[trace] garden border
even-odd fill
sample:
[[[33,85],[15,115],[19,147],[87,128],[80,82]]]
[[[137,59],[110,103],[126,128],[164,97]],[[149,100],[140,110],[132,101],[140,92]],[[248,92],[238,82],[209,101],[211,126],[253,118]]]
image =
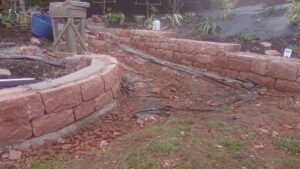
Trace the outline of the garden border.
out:
[[[115,58],[105,55],[97,55],[92,54],[88,55],[78,55],[69,59],[76,59],[89,60],[92,62],[89,66],[67,75],[59,78],[34,84],[5,89],[0,89],[0,145],[4,145],[13,143],[22,142],[29,139],[40,137],[64,128],[74,123],[81,124],[80,121],[94,114],[101,112],[100,114],[107,112],[116,106],[116,99],[119,97],[121,88],[121,75],[119,63]],[[107,106],[111,104],[113,106]],[[84,120],[88,122],[89,120]]]

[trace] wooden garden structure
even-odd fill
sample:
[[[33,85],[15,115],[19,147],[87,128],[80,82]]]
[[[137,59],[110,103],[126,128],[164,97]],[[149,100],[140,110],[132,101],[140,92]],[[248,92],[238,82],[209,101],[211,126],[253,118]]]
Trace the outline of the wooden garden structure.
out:
[[[68,55],[76,54],[79,52],[77,51],[78,47],[77,42],[79,42],[79,46],[81,50],[80,53],[86,53],[87,49],[85,41],[85,36],[86,14],[86,10],[90,5],[89,3],[85,2],[71,1],[66,2],[56,2],[50,3],[49,9],[49,13],[52,21],[53,34],[54,40],[53,46],[56,53],[59,54],[64,53]],[[59,42],[65,37],[66,44],[66,51],[59,51]],[[59,30],[58,27],[59,22],[63,22],[63,26],[62,30]]]

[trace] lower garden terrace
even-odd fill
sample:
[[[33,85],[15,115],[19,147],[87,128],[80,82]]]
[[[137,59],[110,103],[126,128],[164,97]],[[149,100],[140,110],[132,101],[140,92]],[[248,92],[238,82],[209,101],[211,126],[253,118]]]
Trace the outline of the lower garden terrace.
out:
[[[2,147],[0,153],[2,154],[0,166],[4,168],[39,168],[43,169],[62,168],[158,168],[229,168],[233,166],[243,168],[295,168],[299,167],[299,139],[300,121],[299,110],[300,106],[299,87],[299,61],[295,60],[240,52],[241,46],[237,44],[208,42],[182,39],[177,39],[174,33],[139,30],[113,29],[101,29],[89,28],[88,41],[90,51],[94,53],[63,58],[64,63],[81,63],[76,71],[51,80],[0,90],[1,135],[0,140]]]

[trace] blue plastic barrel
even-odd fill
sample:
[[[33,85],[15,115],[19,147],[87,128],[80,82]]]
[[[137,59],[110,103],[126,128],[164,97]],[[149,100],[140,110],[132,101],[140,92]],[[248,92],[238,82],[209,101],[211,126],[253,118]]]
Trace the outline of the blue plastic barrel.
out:
[[[38,37],[45,38],[52,38],[53,36],[52,27],[51,18],[48,16],[37,13],[32,15],[32,19],[31,30],[32,34],[33,34]]]

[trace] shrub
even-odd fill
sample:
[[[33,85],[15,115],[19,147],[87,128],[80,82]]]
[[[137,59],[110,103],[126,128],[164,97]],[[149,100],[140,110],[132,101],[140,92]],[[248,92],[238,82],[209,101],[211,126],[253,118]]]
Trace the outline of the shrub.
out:
[[[254,40],[255,38],[255,36],[250,33],[241,33],[238,38],[240,42],[247,43],[248,43]]]
[[[148,17],[145,21],[144,26],[148,29],[150,30],[152,28],[153,24],[154,16],[152,15]]]
[[[290,21],[292,23],[298,26],[300,26],[300,4],[295,1],[297,0],[293,0],[289,5],[288,9],[286,14]]]
[[[7,28],[11,28],[13,23],[13,21],[9,16],[5,16],[0,14],[0,24],[6,27]]]
[[[211,18],[209,17],[207,18],[206,18],[202,26],[201,27],[201,34],[205,36],[210,35],[216,35],[217,26],[216,22]]]
[[[167,17],[169,20],[172,26],[173,27],[177,26],[175,25],[180,26],[181,24],[181,22],[183,19],[182,15],[179,13],[175,13],[171,15],[169,15],[171,14],[167,15]]]
[[[122,23],[120,22],[124,21],[125,17],[124,13],[120,12],[110,12],[105,16],[108,21],[108,22],[117,23]]]

